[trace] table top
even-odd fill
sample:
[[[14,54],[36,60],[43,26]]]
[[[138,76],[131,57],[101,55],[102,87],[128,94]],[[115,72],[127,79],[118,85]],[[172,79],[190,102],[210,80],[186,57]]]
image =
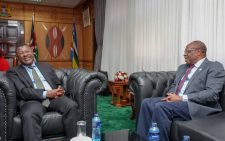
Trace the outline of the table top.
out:
[[[108,80],[109,83],[114,84],[124,85],[128,85],[128,81],[120,81]]]
[[[142,138],[133,131],[131,131],[128,129],[124,129],[122,130],[115,131],[109,132],[108,132],[104,134],[103,135],[102,141],[148,141]]]

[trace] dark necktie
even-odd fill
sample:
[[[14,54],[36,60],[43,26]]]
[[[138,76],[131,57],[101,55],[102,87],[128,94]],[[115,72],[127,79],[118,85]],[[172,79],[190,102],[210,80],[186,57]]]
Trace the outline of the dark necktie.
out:
[[[188,69],[187,68],[186,72],[183,77],[180,81],[178,86],[176,90],[176,94],[178,95],[180,91],[184,84],[184,83],[187,79],[189,74],[190,74],[191,70],[192,69],[194,65],[190,65]]]
[[[36,85],[37,89],[45,89],[45,88],[41,80],[33,66],[29,67],[32,69],[32,73],[34,81]],[[50,103],[49,99],[44,99],[46,100],[42,101],[42,105],[46,107],[48,107]]]
[[[45,88],[42,82],[35,69],[33,68],[35,67],[31,67],[32,71],[33,78],[37,88],[40,89],[45,89]]]

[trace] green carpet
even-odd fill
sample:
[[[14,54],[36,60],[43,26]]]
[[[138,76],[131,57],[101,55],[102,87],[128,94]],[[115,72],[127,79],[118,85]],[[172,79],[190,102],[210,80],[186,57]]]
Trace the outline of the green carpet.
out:
[[[135,120],[131,120],[130,118],[132,113],[131,106],[127,106],[119,108],[111,104],[111,95],[109,96],[103,96],[101,95],[97,97],[97,107],[98,113],[101,119],[102,125],[102,133],[116,130],[127,129],[135,130]]]

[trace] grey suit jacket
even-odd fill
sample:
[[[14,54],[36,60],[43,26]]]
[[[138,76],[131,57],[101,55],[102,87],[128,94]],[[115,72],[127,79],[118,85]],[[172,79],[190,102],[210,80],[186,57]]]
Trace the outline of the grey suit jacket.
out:
[[[188,105],[190,114],[192,118],[200,117],[212,114],[216,112],[218,112],[222,110],[220,105],[219,102],[219,94],[222,90],[223,86],[225,82],[225,72],[224,68],[222,64],[218,62],[214,62],[210,61],[206,58],[203,63],[201,65],[196,71],[191,78],[184,92],[184,94],[186,94],[188,98]],[[175,92],[179,82],[189,66],[186,64],[182,64],[184,65],[179,66],[174,82],[171,87],[170,86],[169,92]]]
[[[44,89],[35,89],[31,79],[25,68],[21,65],[14,68],[11,68],[6,74],[8,77],[14,84],[17,91],[17,97],[18,97],[20,102],[18,106],[22,106],[24,102],[25,101],[32,100],[36,100],[41,102],[46,99],[43,98],[43,93]],[[52,88],[54,89],[58,87],[58,85],[61,85],[61,83],[51,66],[45,63],[36,63],[36,65],[39,69],[44,77],[51,87]]]

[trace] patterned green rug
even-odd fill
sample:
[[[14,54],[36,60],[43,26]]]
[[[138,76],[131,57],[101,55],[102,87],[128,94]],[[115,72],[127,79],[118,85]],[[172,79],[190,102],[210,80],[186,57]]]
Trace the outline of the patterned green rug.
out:
[[[111,105],[111,95],[109,96],[103,96],[101,95],[97,97],[97,107],[98,113],[101,119],[102,125],[102,131],[103,133],[111,131],[119,130],[124,129],[129,129],[134,130],[135,128],[135,120],[131,120],[130,118],[132,113],[131,106],[127,106],[120,108],[116,107],[113,105]]]

